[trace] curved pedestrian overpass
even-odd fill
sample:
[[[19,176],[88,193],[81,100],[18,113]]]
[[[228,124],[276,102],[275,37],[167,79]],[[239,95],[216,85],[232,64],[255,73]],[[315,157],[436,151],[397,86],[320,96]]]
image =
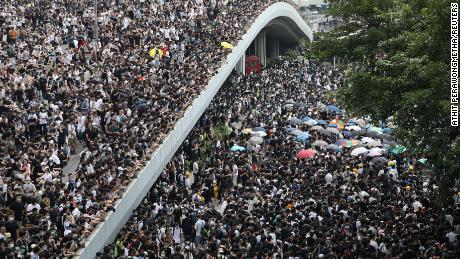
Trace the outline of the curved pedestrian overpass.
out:
[[[163,169],[175,153],[185,139],[222,85],[235,67],[240,63],[250,45],[254,40],[259,55],[266,55],[267,39],[279,38],[279,43],[291,44],[303,38],[313,39],[312,31],[293,6],[283,1],[269,6],[255,21],[250,28],[228,56],[226,61],[219,69],[217,74],[210,79],[207,86],[188,108],[181,119],[177,122],[175,127],[164,140],[157,150],[152,154],[151,159],[127,187],[121,199],[115,203],[116,212],[109,212],[104,221],[99,224],[85,242],[85,246],[77,252],[77,257],[84,258],[94,258],[95,254],[102,250],[104,246],[113,241],[118,233],[145,196],[160,174]],[[276,53],[276,43],[273,49]]]

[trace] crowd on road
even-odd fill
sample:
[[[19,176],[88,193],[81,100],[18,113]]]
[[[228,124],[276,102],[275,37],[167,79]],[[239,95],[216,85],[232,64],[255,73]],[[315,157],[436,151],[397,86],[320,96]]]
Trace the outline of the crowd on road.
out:
[[[329,66],[317,66],[300,59],[278,59],[260,74],[236,75],[221,89],[197,124],[117,237],[114,243],[98,254],[99,258],[354,258],[457,258],[460,251],[458,236],[460,232],[458,203],[441,213],[437,205],[437,178],[423,178],[424,160],[407,157],[403,148],[395,142],[393,134],[395,125],[373,125],[362,119],[348,117],[345,111],[334,105],[330,92],[343,85],[344,75]]]
[[[50,258],[73,255],[96,225],[103,220],[107,211],[111,210],[126,186],[182,115],[185,109],[204,87],[220,66],[230,51],[221,46],[222,41],[235,45],[257,16],[276,0],[257,1],[231,0],[220,1],[210,0],[185,1],[179,0],[98,0],[77,0],[44,1],[40,0],[3,1],[0,7],[0,145],[2,153],[0,160],[0,257],[22,257],[26,256]],[[80,144],[85,147],[77,169],[64,177],[62,169]],[[93,18],[97,9],[97,25]]]

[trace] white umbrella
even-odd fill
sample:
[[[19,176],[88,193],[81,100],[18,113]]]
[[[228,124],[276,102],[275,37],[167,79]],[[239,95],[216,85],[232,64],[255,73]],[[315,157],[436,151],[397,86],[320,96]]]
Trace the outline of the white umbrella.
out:
[[[255,136],[259,137],[263,137],[267,136],[267,133],[266,133],[262,131],[255,131],[257,132],[252,132],[252,135]]]
[[[309,126],[313,126],[318,124],[319,123],[315,120],[311,119],[303,123],[306,124]]]
[[[312,127],[308,130],[311,131],[316,131],[324,129],[322,126],[317,125]]]
[[[368,143],[376,141],[375,140],[369,137],[363,137],[361,140],[362,143]]]
[[[326,146],[329,144],[326,142],[321,140],[317,140],[311,144],[313,145],[311,146],[324,147],[322,146]]]
[[[377,157],[382,156],[382,153],[377,151],[369,151],[367,154],[368,157]]]
[[[380,147],[375,147],[371,149],[370,148],[369,152],[382,152],[380,153],[386,152],[385,149],[379,148]]]
[[[339,134],[340,134],[339,130],[336,128],[329,127],[325,129],[330,132],[338,135]]]
[[[248,142],[251,144],[261,144],[263,142],[263,138],[255,136],[254,136],[250,138]]]
[[[380,141],[374,140],[376,141],[368,142],[366,145],[369,147],[378,147],[382,146],[382,143]]]
[[[363,154],[369,151],[367,148],[363,147],[359,147],[357,148],[353,150],[352,149],[351,155],[353,156],[357,156],[361,154]]]
[[[350,131],[357,130],[361,130],[362,128],[358,126],[354,125],[345,127],[346,129]]]

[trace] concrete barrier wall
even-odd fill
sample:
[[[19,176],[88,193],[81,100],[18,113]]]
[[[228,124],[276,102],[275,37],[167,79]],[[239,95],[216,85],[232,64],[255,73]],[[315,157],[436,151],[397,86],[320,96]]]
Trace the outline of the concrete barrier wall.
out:
[[[138,177],[131,182],[124,193],[123,198],[115,204],[116,211],[108,213],[104,222],[100,223],[88,238],[85,243],[85,247],[79,250],[76,257],[79,258],[93,258],[97,252],[102,250],[105,245],[114,241],[118,233],[140,203],[161,173],[161,172],[185,139],[222,85],[228,77],[253,40],[264,27],[272,20],[278,17],[289,17],[304,33],[311,41],[313,38],[312,31],[294,8],[288,3],[280,2],[270,6],[259,16],[243,38],[232,51],[228,57],[226,63],[220,67],[218,73],[210,79],[206,88],[193,102],[186,111],[183,117],[177,123],[174,129],[165,139],[162,145],[153,153],[150,161],[148,162],[143,170],[139,172]]]

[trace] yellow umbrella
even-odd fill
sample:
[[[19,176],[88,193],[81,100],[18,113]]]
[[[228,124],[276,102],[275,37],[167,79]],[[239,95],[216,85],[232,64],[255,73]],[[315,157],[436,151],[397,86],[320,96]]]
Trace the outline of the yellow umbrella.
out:
[[[242,130],[242,133],[245,134],[251,134],[252,133],[252,129],[250,128],[246,128]]]
[[[233,45],[227,42],[221,42],[221,46],[228,49],[232,49],[235,47]]]
[[[149,55],[153,58],[154,57],[156,53],[156,49],[154,48],[149,51]]]

